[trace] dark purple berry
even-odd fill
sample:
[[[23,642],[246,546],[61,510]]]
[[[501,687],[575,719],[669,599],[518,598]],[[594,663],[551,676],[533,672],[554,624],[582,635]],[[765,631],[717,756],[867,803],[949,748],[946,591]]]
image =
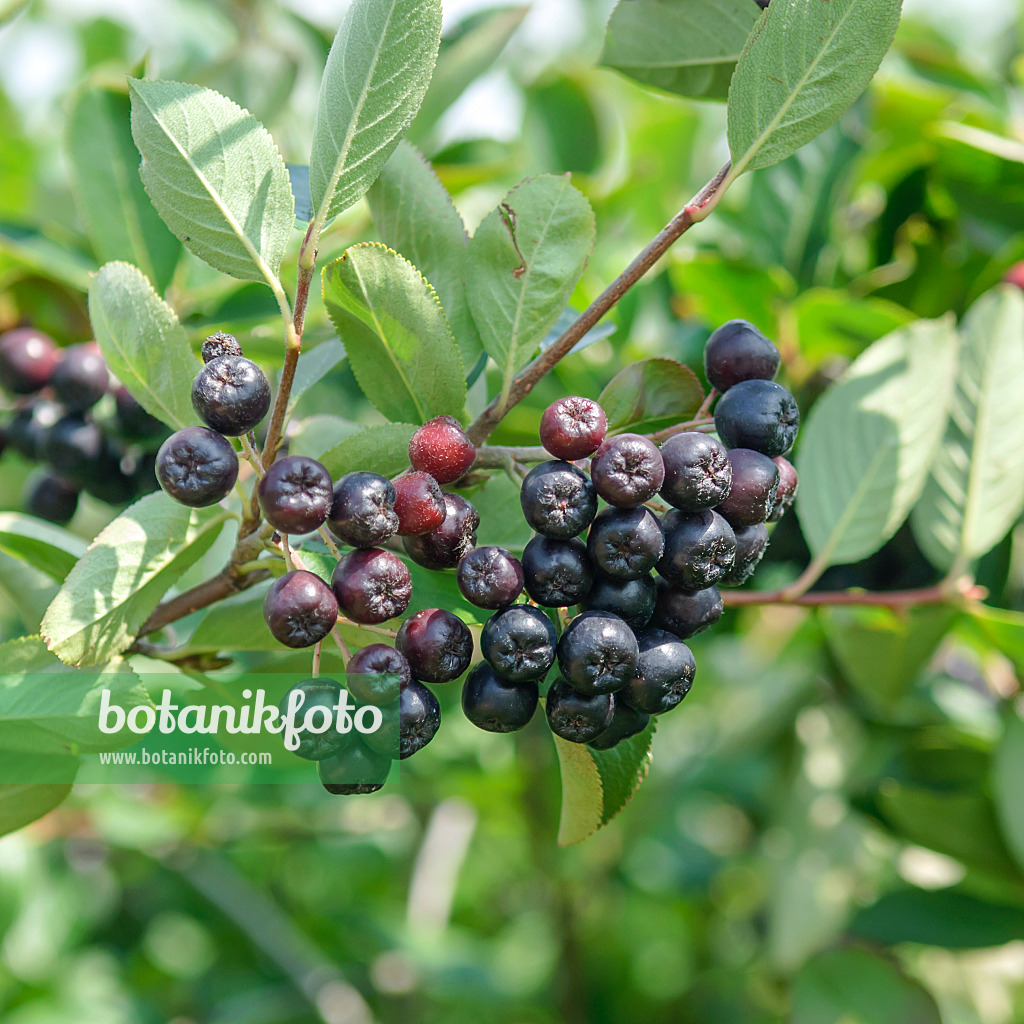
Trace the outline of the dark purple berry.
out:
[[[33,394],[50,384],[59,361],[60,353],[50,336],[29,327],[10,329],[0,336],[0,387],[15,395]]]
[[[490,609],[502,608],[512,603],[522,591],[524,584],[524,574],[520,561],[504,549],[496,546],[482,546],[468,551],[459,562],[457,580],[460,591],[469,602],[481,608]]]
[[[336,707],[341,694],[341,686],[333,679],[323,677],[303,680],[290,687],[279,703],[279,712],[282,718],[291,721],[298,734],[299,746],[290,752],[305,760],[318,761],[331,756],[349,742],[349,735],[338,732]],[[307,715],[309,726],[318,731],[310,731],[307,727]],[[290,711],[294,700],[296,706],[294,712]]]
[[[639,712],[624,702],[616,695],[614,699],[614,706],[612,719],[610,725],[600,734],[588,744],[591,748],[598,750],[608,750],[616,746],[622,741],[643,731],[649,723],[650,719],[649,715]]]
[[[738,319],[727,322],[712,333],[705,346],[704,355],[705,374],[710,384],[720,392],[725,392],[739,382],[751,379],[772,380],[780,367],[780,355],[778,349],[755,326],[744,320]]]
[[[557,658],[562,676],[578,692],[589,695],[613,692],[622,688],[633,677],[639,652],[636,639],[631,629],[620,617],[604,611],[587,611],[573,619],[560,638],[557,648]]]
[[[539,535],[529,541],[523,552],[522,563],[526,591],[535,602],[546,607],[567,607],[579,603],[589,591],[593,581],[593,570],[584,544],[579,539],[555,540]]]
[[[630,628],[635,630],[643,628],[649,621],[654,611],[657,593],[656,583],[649,574],[632,580],[617,580],[599,574],[595,578],[592,588],[580,604],[581,608],[588,611],[602,611],[611,613],[623,619]]]
[[[458,421],[452,416],[442,415],[429,421],[414,432],[409,445],[409,460],[413,469],[427,473],[440,484],[455,482],[467,473],[476,458],[476,449]]]
[[[71,521],[77,508],[79,493],[75,487],[63,479],[50,473],[46,473],[31,481],[24,500],[25,509],[29,514],[59,525],[64,525]]]
[[[114,391],[118,432],[124,438],[132,441],[149,439],[165,433],[166,429],[161,421],[148,413],[123,385],[118,385]]]
[[[557,637],[552,621],[540,610],[528,605],[516,605],[491,616],[482,629],[480,643],[482,655],[497,675],[507,681],[517,683],[542,680],[555,660]]]
[[[108,447],[104,454],[101,472],[91,472],[83,483],[83,490],[102,501],[112,505],[123,505],[135,499],[138,494],[138,483],[134,476],[122,470],[122,462],[127,460],[120,457],[120,453]]]
[[[370,625],[381,623],[404,613],[411,599],[412,583],[408,568],[397,555],[385,550],[373,548],[353,550],[340,560],[332,575],[332,586],[342,614],[353,622]]]
[[[718,435],[728,448],[749,448],[772,458],[788,453],[796,438],[800,420],[799,412],[795,399],[786,389],[774,382],[759,379],[743,381],[731,388],[719,401],[715,410],[715,424]]]
[[[732,488],[727,498],[716,507],[716,511],[721,515],[735,528],[754,525],[766,521],[773,511],[780,479],[779,469],[771,458],[749,449],[737,448],[727,452],[732,466]]]
[[[53,374],[52,383],[56,397],[70,412],[84,412],[96,404],[109,391],[110,379],[106,364],[96,343],[87,343],[69,347],[63,350],[60,360]]]
[[[594,740],[609,727],[612,721],[614,708],[614,696],[609,693],[583,694],[575,690],[562,679],[558,679],[549,689],[546,699],[546,714],[551,731],[561,738],[571,742],[583,744]]]
[[[664,482],[665,470],[663,459],[656,445],[641,435],[627,433],[608,439],[602,443],[591,461],[591,479],[599,495],[611,505],[622,508],[638,507],[655,496]]]
[[[655,612],[650,623],[652,627],[670,632],[681,639],[686,640],[713,625],[720,619],[723,612],[723,603],[717,587],[713,586],[693,593],[673,588],[665,580],[659,580]]]
[[[733,566],[719,581],[719,586],[735,587],[740,586],[752,577],[766,550],[769,542],[768,530],[764,524],[756,524],[751,526],[738,528],[734,531],[736,539],[736,553]]]
[[[156,475],[161,488],[171,497],[180,503],[192,507],[203,507],[215,504],[227,496],[233,488],[238,476],[238,461],[236,453],[230,442],[220,434],[206,427],[194,426],[177,431],[162,444],[157,454]]]
[[[607,424],[605,412],[597,402],[587,398],[576,396],[569,396],[556,401],[545,410],[540,421],[539,434],[542,445],[555,459],[573,461],[587,457],[597,450],[606,436]]]
[[[657,517],[646,508],[626,509],[607,508],[601,511],[594,520],[588,535],[587,552],[594,567],[609,577],[624,581],[638,579],[651,571],[662,555],[664,548],[664,534]]]
[[[373,751],[355,737],[352,742],[344,746],[335,754],[316,763],[322,785],[330,793],[336,795],[353,795],[373,793],[381,789],[390,771],[391,759]]]
[[[391,481],[375,473],[361,471],[347,474],[335,485],[327,526],[334,535],[343,542],[357,548],[373,548],[397,533],[398,517],[395,511],[396,493]]]
[[[224,332],[218,332],[207,337],[202,344],[201,355],[205,365],[218,358],[228,356],[242,356],[241,346],[234,336]]]
[[[421,683],[414,679],[402,688],[399,703],[399,759],[406,759],[425,747],[437,733],[441,720],[441,711],[439,703],[433,693]]]
[[[433,570],[456,568],[461,558],[476,544],[476,531],[480,522],[479,513],[471,503],[459,495],[445,492],[443,497],[446,513],[442,523],[427,533],[420,535],[403,537],[403,547],[412,560],[423,567]]]
[[[648,715],[662,714],[677,706],[690,691],[696,672],[696,662],[688,646],[671,633],[658,629],[648,629],[637,635],[640,652],[634,677],[616,698],[618,704],[628,704],[638,711]]]
[[[586,475],[570,463],[562,461],[549,461],[535,466],[527,475],[523,482],[520,495],[522,510],[529,525],[537,532],[553,539],[568,539],[578,535],[592,522],[597,510],[597,498],[593,485]]]
[[[338,604],[331,589],[319,576],[304,570],[293,570],[273,582],[265,597],[263,606],[264,618],[272,634],[280,643],[292,648],[304,648],[312,646],[324,639],[335,625],[338,617]]]
[[[776,491],[775,506],[767,521],[772,522],[778,522],[794,502],[798,491],[799,483],[796,469],[788,460],[781,456],[777,456],[773,460],[779,471],[779,484]]]
[[[36,399],[28,406],[19,410],[6,428],[6,443],[28,461],[39,461],[45,457],[46,446],[50,432],[64,417],[64,410],[56,403],[42,399]]]
[[[108,440],[97,425],[76,415],[70,415],[61,419],[46,432],[43,442],[43,455],[56,474],[81,487],[120,474],[119,459]]]
[[[278,532],[285,534],[303,534],[317,530],[326,520],[331,509],[334,495],[332,481],[326,468],[314,459],[303,456],[284,456],[273,463],[261,480],[258,489],[258,499],[265,518]]]
[[[663,443],[660,450],[665,464],[665,479],[660,492],[661,496],[675,508],[688,512],[716,506],[728,496],[732,481],[732,467],[727,456],[727,450],[719,441],[705,433],[688,431],[671,436]]]
[[[538,688],[535,682],[509,682],[499,677],[487,663],[481,662],[473,668],[466,678],[462,692],[462,708],[467,719],[474,725],[483,730],[498,733],[514,732],[524,728],[532,718],[538,703]]]
[[[736,541],[732,528],[717,512],[705,509],[690,515],[672,509],[662,517],[662,525],[665,532],[665,551],[656,568],[658,573],[674,587],[694,591],[702,590],[716,583],[732,566],[735,556]]]
[[[392,647],[382,643],[368,645],[354,653],[346,668],[346,684],[353,697],[362,703],[382,706],[398,699],[401,687],[407,685],[411,678],[411,670],[404,656]]]
[[[240,436],[255,428],[264,417],[270,407],[271,393],[269,383],[263,371],[252,361],[242,356],[229,355],[219,357],[208,363],[195,378],[192,389],[192,404],[196,413],[207,426],[226,436]]]
[[[395,641],[396,649],[406,657],[414,679],[436,684],[448,682],[461,676],[471,664],[473,649],[473,638],[467,626],[456,616],[447,610],[432,608],[419,611],[405,620],[399,629]]]
[[[396,493],[395,509],[398,519],[398,535],[405,536],[425,534],[437,528],[444,522],[447,512],[443,495],[436,480],[426,472],[414,471],[391,480]]]

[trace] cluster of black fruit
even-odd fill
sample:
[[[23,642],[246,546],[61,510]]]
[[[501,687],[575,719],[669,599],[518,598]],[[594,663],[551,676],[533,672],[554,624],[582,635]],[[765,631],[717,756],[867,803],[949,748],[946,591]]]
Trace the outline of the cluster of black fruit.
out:
[[[122,505],[155,489],[152,448],[154,441],[166,432],[162,424],[146,412],[120,383],[111,377],[98,346],[90,342],[59,348],[48,335],[29,327],[19,327],[0,334],[0,386],[13,401],[13,416],[0,431],[0,452],[7,446],[28,460],[47,464],[29,479],[22,503],[28,513],[63,526],[74,516],[82,490],[111,505]]]

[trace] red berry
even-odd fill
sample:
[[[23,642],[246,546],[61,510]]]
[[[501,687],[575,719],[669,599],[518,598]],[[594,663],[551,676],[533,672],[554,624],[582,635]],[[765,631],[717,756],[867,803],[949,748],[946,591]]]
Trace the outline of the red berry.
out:
[[[0,385],[10,393],[18,395],[33,394],[50,383],[60,358],[60,353],[50,336],[31,328],[25,327],[10,330],[0,336]]]
[[[779,471],[779,484],[776,491],[774,508],[768,518],[767,522],[777,522],[794,502],[798,491],[799,484],[797,472],[794,466],[781,455],[772,459]]]
[[[398,518],[398,535],[407,536],[424,534],[440,526],[445,520],[447,513],[444,497],[435,478],[426,472],[414,471],[403,475],[392,480],[396,495],[394,510]]]
[[[558,400],[547,408],[542,416],[539,431],[541,443],[555,458],[570,461],[585,458],[597,450],[606,435],[607,423],[605,412],[596,401],[574,395]]]
[[[464,476],[475,460],[477,450],[458,421],[452,416],[444,415],[436,417],[417,429],[410,440],[409,457],[413,469],[430,474],[439,484],[450,483]]]

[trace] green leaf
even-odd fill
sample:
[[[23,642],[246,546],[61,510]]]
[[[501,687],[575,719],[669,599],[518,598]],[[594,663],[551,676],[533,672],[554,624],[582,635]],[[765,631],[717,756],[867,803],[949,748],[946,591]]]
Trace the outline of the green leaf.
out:
[[[895,532],[920,494],[943,435],[955,377],[958,339],[950,319],[917,322],[870,345],[814,407],[804,431],[797,461],[802,484],[796,505],[803,533],[816,560],[825,565],[856,561],[874,552]]]
[[[1024,778],[1024,720],[1019,713],[1024,707],[1019,707],[1018,711],[1008,710],[1005,719],[1005,732],[993,758],[993,783],[996,806],[1003,836],[1022,871],[1024,871],[1024,802],[1021,798],[1021,783]]]
[[[194,424],[197,419],[191,404],[192,381],[200,368],[190,348],[187,337],[173,310],[158,296],[145,276],[135,267],[124,262],[106,264],[94,278],[89,289],[89,312],[94,334],[109,368],[146,411],[171,427],[178,429]]]
[[[911,520],[915,538],[930,561],[944,572],[959,564],[961,569],[993,547],[1008,531],[1024,509],[1024,422],[1019,409],[1020,382],[1024,377],[1024,297],[1018,288],[1003,287],[983,295],[968,312],[963,324],[960,363],[946,434]]]
[[[158,491],[136,502],[100,532],[66,580],[45,615],[40,629],[49,647],[65,664],[76,665],[97,665],[126,650],[164,594],[213,544],[229,516],[220,506],[190,510]]]
[[[545,175],[523,181],[482,221],[469,245],[467,291],[469,303],[485,349],[501,370],[506,392],[516,371],[528,361],[565,307],[593,249],[595,230],[594,215],[586,198],[572,186],[568,176]]]
[[[828,128],[859,96],[874,75],[893,38],[899,19],[901,0],[773,0],[758,21],[738,61],[729,90],[728,115],[728,138],[732,159],[732,176],[781,161]]]
[[[52,578],[26,563],[12,557],[0,549],[0,592],[6,595],[12,608],[16,610],[28,632],[33,633],[37,631],[47,608],[60,589]]]
[[[102,691],[109,690],[111,701],[126,709],[152,703],[138,676],[123,662],[90,671],[70,668],[48,651],[42,638],[35,636],[16,639],[0,646],[0,664],[5,665],[0,681],[0,750],[36,754],[87,753],[117,749],[136,743],[137,737],[129,731],[107,734],[99,730],[99,713]]]
[[[933,998],[921,985],[904,976],[893,962],[862,949],[846,948],[827,951],[805,964],[795,979],[791,1024],[876,1024],[899,1021],[903,1024],[941,1024],[940,1014]]]
[[[47,236],[44,232],[18,224],[0,221],[0,251],[46,279],[70,286],[81,292],[87,291],[96,266],[92,260]]]
[[[692,370],[678,361],[661,357],[647,359],[631,364],[617,374],[602,391],[598,401],[606,413],[609,433],[631,432],[651,432],[691,419],[697,412],[704,398],[703,388]]]
[[[563,847],[580,843],[609,822],[625,805],[645,778],[650,765],[652,740],[656,727],[654,718],[641,733],[622,741],[611,750],[600,751],[553,736],[560,763],[562,784],[562,804],[558,844]]]
[[[448,193],[430,166],[413,146],[403,142],[395,151],[367,196],[376,228],[385,244],[411,261],[435,289],[450,324],[465,367],[472,367],[482,352],[480,336],[469,310],[464,283],[468,238],[463,222]]]
[[[364,394],[387,419],[420,424],[442,413],[462,417],[466,393],[463,364],[437,295],[415,267],[396,252],[374,242],[354,246],[323,269],[323,298],[329,316],[346,349],[351,368]]]
[[[349,472],[370,471],[389,477],[396,475],[409,466],[408,448],[415,426],[402,423],[391,423],[369,427],[361,430],[319,455],[319,460],[328,470],[335,482]]]
[[[214,90],[173,82],[129,79],[132,134],[143,159],[141,174],[148,193],[164,222],[193,253],[216,269],[242,280],[263,280],[276,290],[281,289],[277,275],[294,226],[294,201],[285,164],[272,138],[252,115]]]
[[[314,124],[310,168],[310,191],[320,224],[351,206],[366,193],[415,117],[428,86],[438,54],[442,19],[441,0],[353,0],[331,48],[323,76]]]
[[[40,570],[58,582],[62,582],[87,549],[85,541],[66,530],[34,517],[10,512],[0,513],[0,550]]]
[[[289,418],[296,407],[300,398],[311,388],[320,381],[345,358],[345,349],[337,339],[330,339],[308,350],[303,350],[299,359],[295,373],[286,413]]]
[[[71,792],[71,783],[30,784],[13,783],[0,785],[0,835],[7,835],[44,816],[64,801]],[[37,774],[36,769],[28,764],[24,754],[7,755],[0,753],[0,778],[8,777],[10,768],[16,773]],[[53,758],[32,758],[31,762],[41,768],[60,774]],[[72,771],[78,760],[61,758],[60,762],[73,762]]]
[[[968,607],[971,622],[977,627],[987,642],[993,645],[1011,661],[1019,678],[1024,678],[1024,613],[995,608],[982,604],[972,603]]]
[[[144,190],[138,171],[139,159],[130,133],[130,102],[126,94],[97,86],[85,86],[73,95],[66,120],[65,139],[71,170],[71,182],[83,226],[99,259],[103,262],[123,260],[137,265],[161,293],[168,288],[181,253],[181,245],[163,224]]]
[[[289,453],[319,459],[324,453],[365,428],[359,424],[328,414],[317,414],[296,422],[289,432]]]
[[[758,7],[748,0],[644,0],[619,0],[608,23],[600,64],[617,70],[643,84],[692,98],[725,99],[734,68],[758,16]]]

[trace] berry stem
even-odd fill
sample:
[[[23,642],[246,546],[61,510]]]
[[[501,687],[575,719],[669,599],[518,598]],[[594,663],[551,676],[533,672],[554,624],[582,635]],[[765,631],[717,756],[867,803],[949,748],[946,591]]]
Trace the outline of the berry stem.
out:
[[[944,582],[929,587],[883,592],[876,592],[857,590],[821,591],[793,594],[786,588],[769,592],[746,591],[724,591],[722,596],[724,605],[734,607],[761,605],[781,605],[815,607],[824,606],[875,606],[898,610],[925,605],[977,602],[983,600],[987,593],[986,589],[968,580],[958,580],[951,585]]]
[[[721,198],[731,165],[727,163],[636,257],[629,265],[549,348],[517,375],[507,389],[507,395],[493,400],[468,429],[469,438],[478,446],[490,435],[510,409],[524,399],[538,382],[584,337],[662,257],[687,230],[707,217]]]
[[[322,648],[322,641],[318,641],[314,647],[312,659],[311,674],[312,678],[318,678],[320,673],[320,668]]]
[[[346,664],[351,660],[352,655],[337,626],[332,629],[332,635]],[[319,651],[319,643],[317,646],[317,654]]]
[[[305,567],[297,557],[293,559],[293,557],[287,535],[282,535],[281,540],[281,548],[288,571],[294,571],[297,564],[301,568],[305,569]]]
[[[337,545],[331,537],[329,533],[324,527],[318,528],[318,532],[325,544],[334,556],[340,559],[341,553]]]

